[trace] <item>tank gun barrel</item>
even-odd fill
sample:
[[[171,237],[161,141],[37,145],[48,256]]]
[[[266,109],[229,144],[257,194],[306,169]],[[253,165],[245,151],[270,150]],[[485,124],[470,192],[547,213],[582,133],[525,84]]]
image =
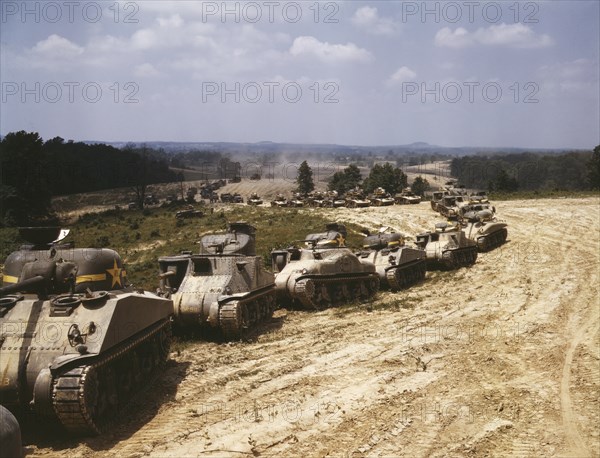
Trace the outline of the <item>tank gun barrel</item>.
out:
[[[0,288],[0,296],[8,295],[26,289],[32,288],[37,289],[43,286],[46,280],[43,276],[39,275],[33,277],[14,284],[11,284]]]

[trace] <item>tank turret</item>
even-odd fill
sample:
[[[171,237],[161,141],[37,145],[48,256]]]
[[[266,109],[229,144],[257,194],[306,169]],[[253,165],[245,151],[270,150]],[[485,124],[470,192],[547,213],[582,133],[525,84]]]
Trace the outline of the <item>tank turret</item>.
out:
[[[425,250],[427,259],[428,269],[438,267],[443,269],[450,270],[474,264],[477,258],[477,248],[476,243],[466,237],[464,232],[459,225],[442,222],[435,225],[435,231],[426,232],[418,235],[416,242],[417,246]]]

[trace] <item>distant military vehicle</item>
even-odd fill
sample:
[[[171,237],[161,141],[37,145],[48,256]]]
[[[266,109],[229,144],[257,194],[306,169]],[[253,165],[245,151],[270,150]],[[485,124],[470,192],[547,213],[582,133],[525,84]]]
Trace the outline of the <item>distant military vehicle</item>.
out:
[[[401,234],[393,232],[390,228],[383,227],[377,234],[371,234],[365,230],[366,237],[363,242],[363,249],[359,255],[361,261],[366,260],[374,264],[382,285],[388,286],[394,292],[423,280],[427,271],[426,254],[423,249],[410,247],[405,244],[405,237]]]
[[[345,196],[346,206],[350,208],[360,208],[369,207],[372,203],[367,199],[366,199],[362,190],[356,188],[346,192]]]
[[[305,206],[304,205],[304,197],[299,193],[293,193],[292,197],[288,202],[288,206],[291,207],[296,207],[296,208]]]
[[[411,188],[407,188],[396,195],[394,198],[396,204],[404,205],[407,204],[419,204],[421,201],[421,197],[413,193],[410,189]]]
[[[254,192],[255,193],[251,193],[250,197],[247,200],[247,204],[250,205],[260,205],[264,202],[263,201],[258,194]]]
[[[222,203],[233,203],[233,195],[230,193],[221,193],[220,195],[220,199]]]
[[[434,232],[427,232],[417,235],[416,245],[425,250],[427,258],[428,269],[438,267],[443,269],[450,270],[474,264],[477,258],[477,247],[476,243],[466,237],[465,232],[456,225],[450,225],[446,222],[436,223]]]
[[[159,203],[159,199],[155,196],[151,194],[150,195],[146,195],[144,199],[144,204],[147,205],[155,205]]]
[[[284,194],[277,194],[275,198],[271,203],[272,208],[273,207],[287,207],[288,205],[288,200],[282,195]]]
[[[221,330],[227,340],[238,339],[261,323],[270,319],[275,308],[275,287],[273,274],[263,269],[263,262],[261,256],[256,256],[255,243],[255,228],[244,222],[230,223],[226,233],[206,235],[202,238],[200,254],[187,253],[159,258],[160,283],[159,288],[160,294],[173,300],[175,320],[178,325],[185,328],[201,327],[216,328]]]
[[[327,205],[325,203],[326,197],[325,193],[317,191],[310,194],[309,195],[306,201],[307,201],[307,205],[311,207],[323,207]]]
[[[327,224],[325,233],[309,234],[303,242],[307,244],[307,248],[290,247],[286,250],[275,250],[271,252],[273,269],[276,274],[276,281],[277,296],[280,302],[299,306],[306,309],[318,309],[338,305],[360,299],[365,300],[375,295],[379,288],[379,278],[372,263],[365,261],[361,262],[351,250],[345,247],[346,227],[337,223]]]
[[[111,249],[75,248],[70,244],[58,243],[66,233],[59,228],[21,228],[21,236],[30,243],[9,255],[5,262],[2,287],[0,291],[0,326],[2,330],[0,354],[0,403],[18,414],[31,411],[48,422],[62,425],[69,433],[89,435],[105,431],[120,409],[162,369],[169,355],[173,302],[148,292],[141,292],[128,287],[121,258]]]
[[[372,205],[377,206],[389,206],[394,204],[394,199],[390,193],[386,192],[384,188],[378,186],[373,192],[374,193],[368,197]]]
[[[176,215],[175,215],[177,219],[200,218],[204,216],[204,212],[197,210],[191,205],[190,204],[187,208],[176,212]]]
[[[460,206],[466,203],[464,197],[460,195],[452,195],[450,196],[444,196],[437,206],[437,211],[442,215],[449,219],[457,219],[459,215],[459,210]]]
[[[231,202],[234,203],[244,203],[243,197],[239,193],[235,193],[232,195]]]
[[[326,198],[327,206],[330,207],[336,208],[343,207],[346,205],[346,200],[341,197],[337,191],[333,190],[334,191],[328,191],[326,194]]]

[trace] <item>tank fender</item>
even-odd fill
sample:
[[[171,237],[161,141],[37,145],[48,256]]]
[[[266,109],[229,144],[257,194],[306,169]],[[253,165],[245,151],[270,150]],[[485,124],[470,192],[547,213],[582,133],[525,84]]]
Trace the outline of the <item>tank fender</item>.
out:
[[[83,355],[74,353],[72,354],[62,355],[54,359],[50,367],[50,372],[54,373],[69,363],[76,360],[78,364],[94,358],[98,355],[94,353]],[[36,381],[37,384],[37,378]]]

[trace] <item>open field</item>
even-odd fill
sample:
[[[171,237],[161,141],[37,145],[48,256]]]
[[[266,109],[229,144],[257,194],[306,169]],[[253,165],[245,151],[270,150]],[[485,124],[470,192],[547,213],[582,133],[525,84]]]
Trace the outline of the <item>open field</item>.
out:
[[[167,370],[154,385],[137,398],[128,413],[107,436],[86,439],[27,438],[27,451],[34,456],[147,456],[170,457],[193,456],[328,456],[332,457],[447,456],[597,456],[600,452],[600,307],[599,302],[600,198],[495,202],[499,215],[509,223],[509,240],[502,248],[480,255],[475,266],[452,272],[429,273],[426,282],[398,294],[382,292],[374,303],[315,312],[278,310],[270,323],[252,341],[227,344],[197,341],[179,343],[174,349]],[[302,210],[298,213],[320,211],[326,218],[376,229],[381,223],[413,235],[439,220],[427,204],[353,210]],[[257,209],[256,219],[264,212],[272,214],[272,209]]]

